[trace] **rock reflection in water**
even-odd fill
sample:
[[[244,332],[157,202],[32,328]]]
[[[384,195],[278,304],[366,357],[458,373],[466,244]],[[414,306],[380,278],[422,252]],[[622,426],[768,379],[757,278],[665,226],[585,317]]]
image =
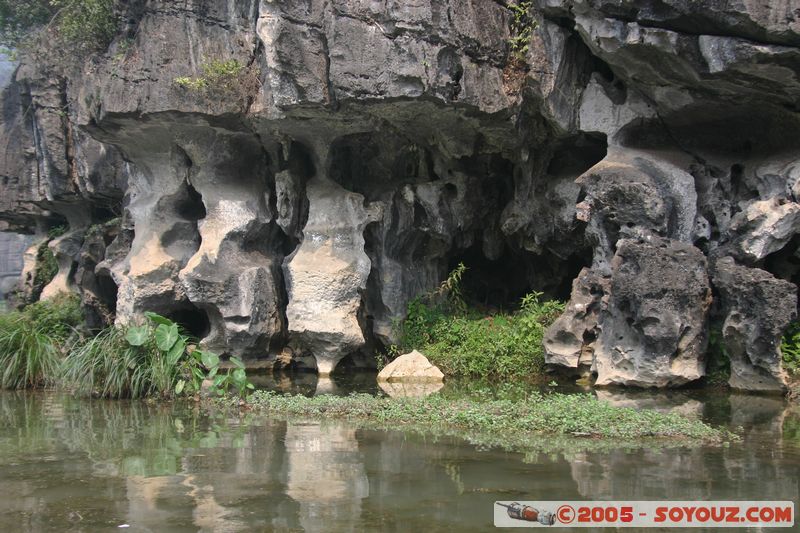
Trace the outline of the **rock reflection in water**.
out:
[[[624,407],[636,409],[650,409],[662,412],[676,413],[687,417],[698,418],[702,415],[703,405],[699,400],[693,398],[688,394],[682,391],[626,391],[618,389],[613,390],[599,389],[595,393],[599,400],[604,401],[616,407]]]
[[[369,483],[356,437],[356,430],[341,424],[331,424],[310,421],[306,422],[291,422],[287,424],[285,439],[288,466],[287,495],[300,503],[300,522],[306,531],[323,531],[333,527],[346,529],[348,525],[354,528],[361,514],[361,500],[369,496]]]
[[[649,397],[613,391],[599,395],[619,405],[651,407],[688,413],[731,428],[742,427],[743,442],[724,447],[621,450],[612,444],[609,451],[577,452],[574,446],[582,442],[566,437],[529,455],[479,449],[463,440],[355,427],[338,421],[282,421],[248,415],[207,415],[190,404],[149,404],[141,402],[79,400],[68,396],[0,392],[0,531],[89,531],[114,529],[121,524],[130,524],[128,531],[407,531],[483,531],[490,528],[494,500],[555,499],[798,499],[800,472],[800,419],[797,408],[789,408],[780,398],[699,394],[693,390]]]
[[[368,371],[362,371],[349,374],[335,374],[328,376],[320,376],[315,373],[305,372],[277,372],[269,374],[255,375],[251,376],[251,380],[257,388],[275,391],[280,393],[299,394],[308,396],[324,394],[341,395],[347,395],[353,392],[376,393],[379,389],[375,378],[376,373]]]
[[[706,447],[653,450],[618,451],[609,453],[591,453],[565,454],[569,461],[572,476],[582,497],[596,499],[689,499],[738,500],[750,499],[799,500],[800,469],[797,443],[783,442],[781,436],[785,418],[791,412],[783,398],[743,395],[733,395],[702,402],[687,393],[664,398],[658,407],[663,410],[706,417],[742,433],[743,443],[724,447]],[[646,399],[637,393],[599,391],[598,396],[614,404],[637,408],[641,406],[654,407],[653,402],[658,401],[659,395]]]
[[[389,382],[381,381],[379,384],[381,390],[389,396],[395,398],[406,398],[425,397],[441,390],[444,386],[444,382]]]

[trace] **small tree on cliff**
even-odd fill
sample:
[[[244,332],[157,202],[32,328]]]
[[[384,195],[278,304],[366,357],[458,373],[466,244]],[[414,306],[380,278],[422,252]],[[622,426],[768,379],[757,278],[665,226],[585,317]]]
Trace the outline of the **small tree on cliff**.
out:
[[[116,8],[117,0],[0,0],[0,46],[15,49],[25,45],[26,40],[45,27],[54,30],[56,40],[50,39],[49,34],[45,40],[48,46],[66,46],[86,50],[92,50],[106,47],[116,32],[119,19]]]
[[[11,48],[16,48],[24,38],[32,32],[46,25],[58,10],[49,0],[0,0],[0,46]]]

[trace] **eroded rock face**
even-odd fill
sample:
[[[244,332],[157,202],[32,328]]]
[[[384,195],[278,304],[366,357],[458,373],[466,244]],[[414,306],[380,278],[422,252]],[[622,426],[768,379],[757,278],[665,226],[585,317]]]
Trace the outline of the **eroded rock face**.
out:
[[[55,52],[26,55],[12,77],[3,76],[0,124],[0,216],[12,229],[43,236],[53,226],[68,225],[69,232],[54,244],[60,272],[45,294],[64,289],[79,291],[96,324],[131,322],[147,309],[175,318],[216,351],[267,361],[284,352],[326,374],[348,356],[356,366],[372,361],[371,352],[396,340],[396,324],[414,297],[434,288],[459,261],[469,266],[466,283],[480,305],[509,307],[531,289],[571,300],[565,313],[547,333],[545,348],[551,365],[595,368],[600,383],[673,386],[702,377],[709,296],[704,256],[731,256],[742,265],[775,275],[793,288],[800,278],[800,154],[793,141],[799,133],[800,36],[791,3],[672,1],[538,0],[531,16],[536,22],[525,56],[515,59],[510,49],[512,14],[502,1],[470,0],[397,2],[233,1],[176,3],[151,0],[128,3],[118,33],[106,48],[74,62]],[[774,366],[752,358],[755,339],[778,339],[786,321],[777,316],[772,326],[735,327],[724,341],[741,345],[743,371],[778,375]],[[195,92],[174,82],[177,77],[201,76],[208,61],[236,61],[243,69],[222,86]],[[735,301],[719,292],[726,308],[758,308],[758,293],[745,291]]]
[[[642,241],[620,240],[612,264],[610,295],[599,322],[600,334],[594,347],[594,369],[597,373],[597,385],[665,386],[682,384],[701,378],[705,373],[706,321],[711,301],[711,293],[704,254],[692,246],[672,240],[651,238]]]
[[[716,261],[713,266],[713,283],[720,296],[720,302],[723,319],[722,332],[725,348],[731,362],[730,386],[738,389],[771,391],[784,389],[786,385],[786,376],[781,367],[780,343],[782,334],[791,321],[797,318],[797,287],[793,284],[776,278],[764,270],[737,265],[730,256]]]
[[[591,366],[593,361],[594,343],[596,339],[604,295],[610,292],[610,277],[596,275],[591,269],[584,268],[573,282],[570,298],[565,311],[546,332],[544,337],[545,359],[547,363],[564,367],[576,369],[582,366]]]
[[[370,269],[370,261],[364,250],[363,231],[370,218],[361,195],[349,192],[332,182],[317,178],[308,184],[309,212],[302,243],[294,253],[287,258],[284,266],[289,298],[287,313],[290,333],[301,350],[309,352],[315,357],[318,374],[329,375],[340,360],[363,345],[365,340],[359,321],[358,313],[361,303],[361,292],[365,289]]]
[[[754,201],[731,220],[732,230],[737,236],[735,245],[737,254],[743,261],[754,263],[763,259],[769,255],[782,249],[800,229],[800,204],[788,201],[784,198],[775,197],[768,200]]]

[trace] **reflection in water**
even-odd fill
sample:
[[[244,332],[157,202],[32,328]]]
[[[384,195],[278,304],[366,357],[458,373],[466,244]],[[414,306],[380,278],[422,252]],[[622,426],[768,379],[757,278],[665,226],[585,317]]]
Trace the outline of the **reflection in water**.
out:
[[[428,396],[441,390],[444,386],[444,382],[388,382],[380,381],[379,385],[382,391],[392,398],[415,398]]]
[[[299,394],[308,396],[322,394],[345,395],[355,392],[360,392],[374,394],[378,392],[375,372],[357,372],[343,375],[337,374],[321,377],[314,373],[304,372],[287,373],[282,371],[270,374],[252,375],[251,380],[257,388],[273,390],[282,393]]]
[[[792,411],[781,398],[743,395],[730,395],[722,403],[710,401],[705,403],[683,396],[683,401],[663,402],[672,410],[686,414],[697,411],[697,415],[714,419],[742,432],[744,444],[721,448],[673,449],[655,451],[646,449],[625,453],[615,452],[604,454],[582,453],[570,459],[572,475],[582,496],[603,499],[688,499],[739,500],[746,499],[799,501],[798,475],[800,469],[797,443],[780,439],[785,419]],[[615,403],[622,404],[620,397]]]
[[[288,423],[285,439],[288,466],[287,495],[301,504],[300,523],[306,531],[323,531],[329,528],[348,529],[354,526],[361,514],[361,500],[369,495],[369,484],[356,437],[356,430],[341,424],[331,424],[309,421]]]
[[[79,400],[63,395],[2,392],[0,400],[0,531],[95,531],[130,524],[130,531],[382,531],[483,531],[491,526],[493,502],[498,499],[794,499],[800,498],[800,418],[779,399],[756,396],[703,395],[686,391],[662,396],[602,393],[614,403],[636,407],[643,401],[661,409],[678,410],[731,428],[742,427],[743,442],[726,447],[595,452],[572,452],[568,441],[526,463],[524,455],[476,448],[461,440],[355,428],[343,423],[293,420],[289,423],[261,418],[202,414],[192,403],[157,405],[140,402]]]
[[[597,398],[614,406],[638,409],[651,409],[661,412],[676,413],[687,417],[696,418],[702,417],[703,403],[689,394],[685,391],[628,391],[617,389],[613,390],[597,389],[596,394]]]

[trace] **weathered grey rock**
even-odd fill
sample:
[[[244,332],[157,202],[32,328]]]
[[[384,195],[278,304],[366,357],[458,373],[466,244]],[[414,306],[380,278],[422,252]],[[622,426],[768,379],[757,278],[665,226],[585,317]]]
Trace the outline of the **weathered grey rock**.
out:
[[[266,161],[256,146],[250,145],[250,136],[220,135],[213,138],[220,151],[208,154],[193,144],[187,144],[186,153],[191,161],[191,170],[187,177],[191,188],[187,200],[177,206],[186,219],[197,218],[196,229],[199,245],[178,274],[186,299],[194,306],[205,312],[209,322],[209,331],[203,341],[206,346],[218,352],[228,351],[244,357],[266,357],[282,340],[284,323],[280,265],[281,256],[272,252],[280,241],[280,230],[273,224],[273,213],[269,203],[270,191],[262,178],[267,168]],[[197,214],[187,213],[193,209]]]
[[[54,239],[50,241],[48,245],[53,254],[58,265],[58,270],[56,274],[49,284],[44,287],[40,296],[41,300],[46,300],[51,299],[62,293],[73,292],[75,289],[72,279],[70,275],[78,260],[85,230],[84,228],[79,228]]]
[[[379,382],[441,382],[445,376],[440,369],[431,363],[426,356],[414,349],[412,352],[399,356],[384,367],[379,373],[377,377]]]
[[[100,329],[114,324],[117,288],[108,270],[97,266],[102,264],[106,259],[108,245],[120,236],[121,228],[121,219],[114,219],[106,223],[90,227],[85,233],[78,257],[74,276],[75,282],[80,289],[81,298],[88,327],[92,329]]]
[[[689,241],[695,225],[697,198],[691,176],[674,164],[655,155],[628,149],[615,148],[600,162],[578,178],[578,182],[586,193],[586,197],[577,207],[577,218],[588,223],[587,232],[595,242],[594,268],[602,272],[607,272],[619,239],[646,236],[656,236],[667,237],[682,241]]]
[[[591,366],[593,359],[594,343],[599,332],[598,327],[603,298],[609,291],[610,279],[597,274],[585,267],[573,282],[569,301],[564,312],[547,330],[544,337],[545,363],[576,369],[583,365]]]
[[[781,367],[780,343],[782,335],[789,323],[797,317],[797,289],[794,284],[776,278],[764,270],[737,265],[732,258],[726,257],[714,261],[712,272],[713,285],[720,295],[721,314],[723,318],[722,334],[725,350],[731,362],[730,386],[737,389],[774,391],[785,389],[786,376]]]
[[[33,236],[19,234],[8,232],[0,232],[0,299],[5,299],[7,294],[16,288],[24,267],[24,255],[25,251],[29,246]]]
[[[612,263],[610,295],[600,320],[601,332],[594,346],[594,369],[597,373],[597,385],[625,385],[662,387],[682,384],[699,379],[705,372],[704,356],[707,338],[707,315],[712,300],[704,255],[694,246],[667,239],[647,238],[641,241],[625,240],[620,241]]]
[[[735,242],[736,253],[743,260],[754,263],[783,248],[795,234],[800,233],[800,204],[775,197],[770,199],[753,202],[744,210],[734,216],[731,222],[731,230],[736,237]]]

